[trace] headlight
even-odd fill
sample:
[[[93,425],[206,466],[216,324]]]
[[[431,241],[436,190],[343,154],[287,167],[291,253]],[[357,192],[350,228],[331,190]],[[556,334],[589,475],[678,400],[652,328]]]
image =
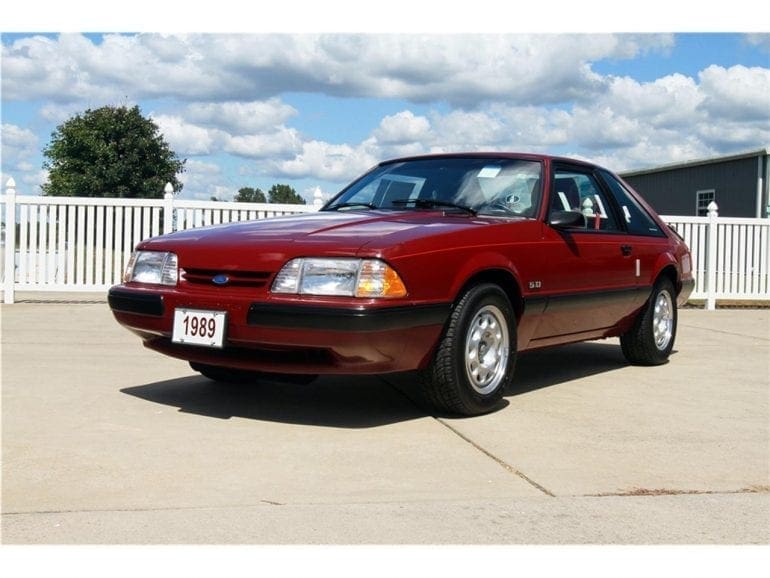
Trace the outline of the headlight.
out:
[[[123,281],[176,286],[178,275],[178,264],[176,254],[168,252],[150,251],[136,251],[132,255],[124,273]]]
[[[362,259],[342,258],[338,259],[320,258],[298,258],[288,262],[276,276],[271,289],[272,293],[342,296],[352,296],[364,298],[394,298],[406,296],[407,291],[399,276],[388,264],[376,259]]]

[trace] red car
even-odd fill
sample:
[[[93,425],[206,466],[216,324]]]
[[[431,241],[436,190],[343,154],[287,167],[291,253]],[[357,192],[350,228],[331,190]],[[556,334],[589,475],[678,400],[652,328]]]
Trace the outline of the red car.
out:
[[[666,363],[675,341],[678,308],[692,291],[691,258],[687,246],[626,183],[609,171],[589,163],[550,156],[501,153],[472,153],[421,156],[384,161],[341,191],[317,213],[186,230],[146,240],[138,245],[125,273],[124,283],[109,289],[109,304],[117,320],[142,338],[146,347],[189,362],[194,369],[216,381],[258,380],[260,374],[302,376],[416,371],[427,399],[441,411],[469,416],[495,409],[513,376],[518,351],[619,335],[623,353],[631,364],[652,365]]]

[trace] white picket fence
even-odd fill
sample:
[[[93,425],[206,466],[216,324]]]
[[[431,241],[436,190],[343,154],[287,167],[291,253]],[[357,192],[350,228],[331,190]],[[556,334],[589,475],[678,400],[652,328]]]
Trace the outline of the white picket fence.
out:
[[[317,210],[318,205],[292,205],[178,200],[169,193],[163,200],[17,196],[12,179],[0,199],[3,210],[4,234],[2,287],[5,303],[13,303],[15,291],[43,291],[104,292],[119,281],[133,249],[141,240],[167,232],[214,224],[265,218]],[[718,216],[716,204],[712,204],[708,217],[663,216],[664,220],[681,234],[692,251],[695,286],[691,299],[704,300],[708,309],[713,309],[717,300],[770,302],[770,219],[724,218]]]
[[[317,205],[276,204],[180,200],[168,192],[163,199],[125,199],[29,196],[17,196],[12,179],[0,199],[3,209],[2,285],[5,303],[13,303],[15,291],[76,292],[104,292],[113,285],[121,282],[121,276],[135,246],[144,239],[173,231],[210,225],[316,211]]]
[[[709,205],[708,217],[661,216],[664,220],[684,238],[692,253],[695,287],[691,299],[705,299],[707,309],[714,309],[716,300],[737,301],[770,301],[770,219],[719,217],[717,204],[713,202]]]

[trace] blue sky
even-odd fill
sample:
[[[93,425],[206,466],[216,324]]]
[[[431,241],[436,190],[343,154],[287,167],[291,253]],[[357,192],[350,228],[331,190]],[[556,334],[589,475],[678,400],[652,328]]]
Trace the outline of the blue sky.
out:
[[[524,29],[488,17],[490,2],[476,3],[478,18],[468,18],[468,10],[425,33],[425,20],[392,20],[382,28],[369,29],[370,17],[342,24],[327,14],[304,31],[287,8],[263,28],[242,28],[206,18],[190,24],[176,21],[165,34],[143,31],[128,18],[116,22],[57,20],[56,7],[44,17],[24,14],[2,28],[2,182],[14,176],[20,194],[38,194],[46,176],[41,152],[56,127],[74,114],[105,105],[136,105],[157,123],[169,144],[187,162],[182,197],[231,199],[239,187],[288,183],[309,199],[316,187],[328,196],[379,160],[410,154],[465,150],[537,151],[591,159],[617,171],[770,147],[770,34],[753,28],[761,16],[746,24],[726,22],[714,13],[715,29],[676,31],[679,22],[688,22],[689,15],[673,15],[674,30],[663,30],[650,13],[639,30],[611,21],[585,32],[571,24],[569,9],[557,21],[557,31],[537,27],[539,15],[531,12],[516,20]],[[84,34],[78,29],[111,31]],[[63,30],[35,35],[34,30]]]

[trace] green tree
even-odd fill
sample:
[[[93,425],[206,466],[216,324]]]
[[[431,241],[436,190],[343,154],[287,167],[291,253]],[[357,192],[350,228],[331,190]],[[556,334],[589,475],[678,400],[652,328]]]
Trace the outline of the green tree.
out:
[[[306,204],[306,201],[296,192],[294,188],[284,184],[276,184],[272,186],[268,192],[268,199],[270,203],[299,204]]]
[[[51,142],[43,151],[46,158],[42,166],[49,171],[48,182],[42,186],[45,195],[70,196],[137,198],[162,198],[165,184],[169,181],[178,192],[183,186],[176,176],[183,171],[186,160],[180,160],[164,140],[157,125],[151,120],[143,117],[138,106],[132,108],[107,106],[95,110],[90,109],[67,120],[52,133]]]
[[[238,202],[266,203],[267,201],[264,192],[258,188],[255,189],[251,187],[244,187],[239,189],[237,194],[235,195],[234,200]]]

